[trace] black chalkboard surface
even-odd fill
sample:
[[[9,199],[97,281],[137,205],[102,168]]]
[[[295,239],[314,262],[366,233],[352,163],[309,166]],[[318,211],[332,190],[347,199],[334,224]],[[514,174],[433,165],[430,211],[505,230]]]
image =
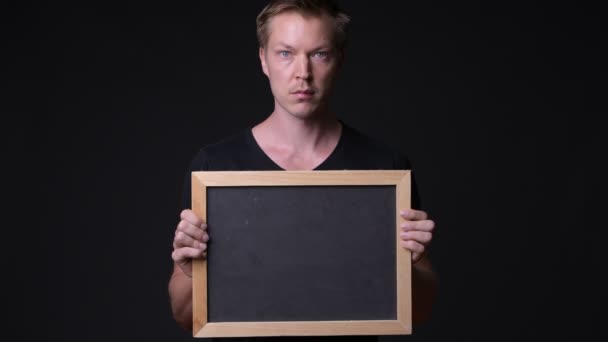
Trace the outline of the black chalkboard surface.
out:
[[[411,289],[409,252],[399,247],[399,210],[410,207],[410,171],[380,170],[376,171],[297,171],[193,172],[192,209],[207,222],[210,238],[207,259],[195,262],[193,272],[193,297],[194,337],[204,337],[409,334],[411,330]]]

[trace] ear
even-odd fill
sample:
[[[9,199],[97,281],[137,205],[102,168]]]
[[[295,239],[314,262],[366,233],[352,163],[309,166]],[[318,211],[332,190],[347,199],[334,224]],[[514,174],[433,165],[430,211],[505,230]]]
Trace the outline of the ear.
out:
[[[262,70],[267,77],[268,77],[268,67],[266,62],[265,49],[261,47],[259,49],[259,56],[262,68]]]

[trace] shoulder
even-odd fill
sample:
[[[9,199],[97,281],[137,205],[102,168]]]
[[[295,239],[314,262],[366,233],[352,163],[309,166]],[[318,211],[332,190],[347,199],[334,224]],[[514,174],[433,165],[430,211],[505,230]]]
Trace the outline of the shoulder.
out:
[[[193,158],[190,169],[193,170],[208,170],[212,169],[214,165],[229,157],[234,158],[240,155],[247,154],[250,147],[250,145],[247,134],[247,129],[243,129],[225,137],[203,146],[198,151]]]
[[[382,165],[382,168],[401,169],[407,169],[412,168],[408,156],[395,147],[390,145],[380,138],[370,135],[346,123],[342,122],[346,139],[345,144],[345,148],[352,157],[357,156],[361,161],[365,160]]]
[[[240,153],[245,149],[249,147],[248,133],[247,129],[243,129],[239,131],[221,139],[215,142],[209,144],[201,148],[202,152],[212,157],[229,153]]]

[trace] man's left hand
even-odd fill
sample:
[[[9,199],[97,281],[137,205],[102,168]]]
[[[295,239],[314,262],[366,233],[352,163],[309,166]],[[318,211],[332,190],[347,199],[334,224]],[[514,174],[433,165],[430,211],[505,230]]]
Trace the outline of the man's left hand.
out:
[[[401,216],[404,220],[401,225],[401,231],[400,235],[401,239],[400,243],[402,247],[412,251],[412,262],[415,263],[421,259],[429,245],[432,239],[433,231],[435,227],[434,221],[430,220],[426,212],[412,209],[405,209],[400,212]]]

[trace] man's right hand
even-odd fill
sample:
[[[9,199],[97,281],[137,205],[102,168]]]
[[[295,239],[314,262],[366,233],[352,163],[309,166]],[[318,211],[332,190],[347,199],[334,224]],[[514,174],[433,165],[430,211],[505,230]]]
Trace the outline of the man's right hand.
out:
[[[192,277],[192,259],[197,258],[202,258],[206,257],[207,243],[209,239],[207,232],[207,224],[191,210],[185,208],[180,215],[181,219],[176,228],[173,244],[172,260],[176,263],[187,276]]]

